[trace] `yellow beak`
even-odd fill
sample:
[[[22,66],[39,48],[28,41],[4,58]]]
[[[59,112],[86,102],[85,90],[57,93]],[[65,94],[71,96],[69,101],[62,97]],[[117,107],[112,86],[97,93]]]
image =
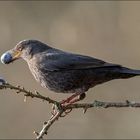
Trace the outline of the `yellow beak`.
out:
[[[17,50],[13,50],[10,52],[12,56],[13,61],[14,60],[20,58],[21,54],[21,51]]]

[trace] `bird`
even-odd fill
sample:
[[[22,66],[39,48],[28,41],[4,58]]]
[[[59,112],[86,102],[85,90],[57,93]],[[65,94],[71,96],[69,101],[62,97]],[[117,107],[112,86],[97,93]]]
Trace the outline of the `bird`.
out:
[[[48,88],[50,90],[55,92],[56,93],[63,93],[72,94],[69,97],[61,102],[63,104],[67,103],[71,104],[81,100],[85,98],[86,96],[87,91],[91,88],[95,87],[97,85],[102,84],[111,80],[118,79],[125,79],[140,75],[140,70],[131,69],[131,68],[124,67],[118,64],[109,63],[99,59],[90,56],[79,54],[64,51],[50,46],[40,41],[31,39],[26,39],[28,40],[23,40],[18,43],[17,44],[14,48],[5,52],[1,57],[1,62],[4,64],[9,64],[15,61],[16,60],[21,58],[26,61],[32,74],[36,80],[36,81],[40,83],[42,87]]]

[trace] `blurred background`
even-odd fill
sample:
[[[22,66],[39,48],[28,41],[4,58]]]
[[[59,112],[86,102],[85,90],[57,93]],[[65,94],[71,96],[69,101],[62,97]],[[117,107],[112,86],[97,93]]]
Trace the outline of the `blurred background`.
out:
[[[51,46],[68,51],[88,55],[105,60],[105,61],[120,64],[131,68],[140,69],[140,1],[131,1],[39,1],[0,1],[0,55],[9,49],[13,48],[18,42],[24,39],[36,39],[44,42]],[[74,110],[71,114],[55,123],[49,131],[47,138],[52,139],[91,139],[96,138],[103,139],[117,139],[140,138],[139,129],[140,131],[140,108],[122,108],[98,109],[89,109],[86,114],[83,114],[81,109]],[[0,90],[0,139],[16,139],[35,138],[33,132],[34,130],[39,131],[42,129],[43,122],[48,120],[52,106],[47,103],[39,100],[27,98],[27,102],[25,104],[23,95],[18,95],[10,90]],[[126,99],[132,101],[140,101],[140,76],[126,80],[114,80],[98,86],[88,91],[86,99],[81,102],[92,102],[96,99],[102,101],[125,101]],[[28,89],[33,91],[36,90],[44,95],[59,101],[69,96],[62,94],[56,94],[48,90],[41,87],[34,79],[29,70],[27,65],[22,59],[12,64],[8,65],[0,64],[0,76],[2,76],[9,82],[14,85],[21,85]]]

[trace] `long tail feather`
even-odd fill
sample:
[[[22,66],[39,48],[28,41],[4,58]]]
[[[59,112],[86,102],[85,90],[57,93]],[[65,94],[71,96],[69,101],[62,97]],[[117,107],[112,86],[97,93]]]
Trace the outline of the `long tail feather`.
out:
[[[140,70],[136,70],[128,68],[122,67],[122,71],[120,72],[128,74],[140,75]]]
[[[121,67],[120,71],[122,79],[123,78],[128,78],[140,75],[140,70],[136,70],[124,67]]]

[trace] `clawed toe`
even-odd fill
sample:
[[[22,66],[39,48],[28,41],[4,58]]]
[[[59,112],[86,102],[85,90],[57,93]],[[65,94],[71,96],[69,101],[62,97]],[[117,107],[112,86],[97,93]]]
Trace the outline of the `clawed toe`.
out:
[[[62,115],[60,116],[63,117],[64,117],[72,111],[72,109],[66,109],[67,107],[68,106],[79,101],[84,99],[85,97],[85,93],[80,94],[82,93],[76,93],[74,94],[68,98],[64,100],[63,99],[60,103],[60,108],[56,105],[53,105],[52,107],[53,111],[51,112],[53,117],[54,115],[55,117],[55,115],[59,109],[65,110],[64,111]],[[79,96],[78,97],[78,98],[75,97]]]

